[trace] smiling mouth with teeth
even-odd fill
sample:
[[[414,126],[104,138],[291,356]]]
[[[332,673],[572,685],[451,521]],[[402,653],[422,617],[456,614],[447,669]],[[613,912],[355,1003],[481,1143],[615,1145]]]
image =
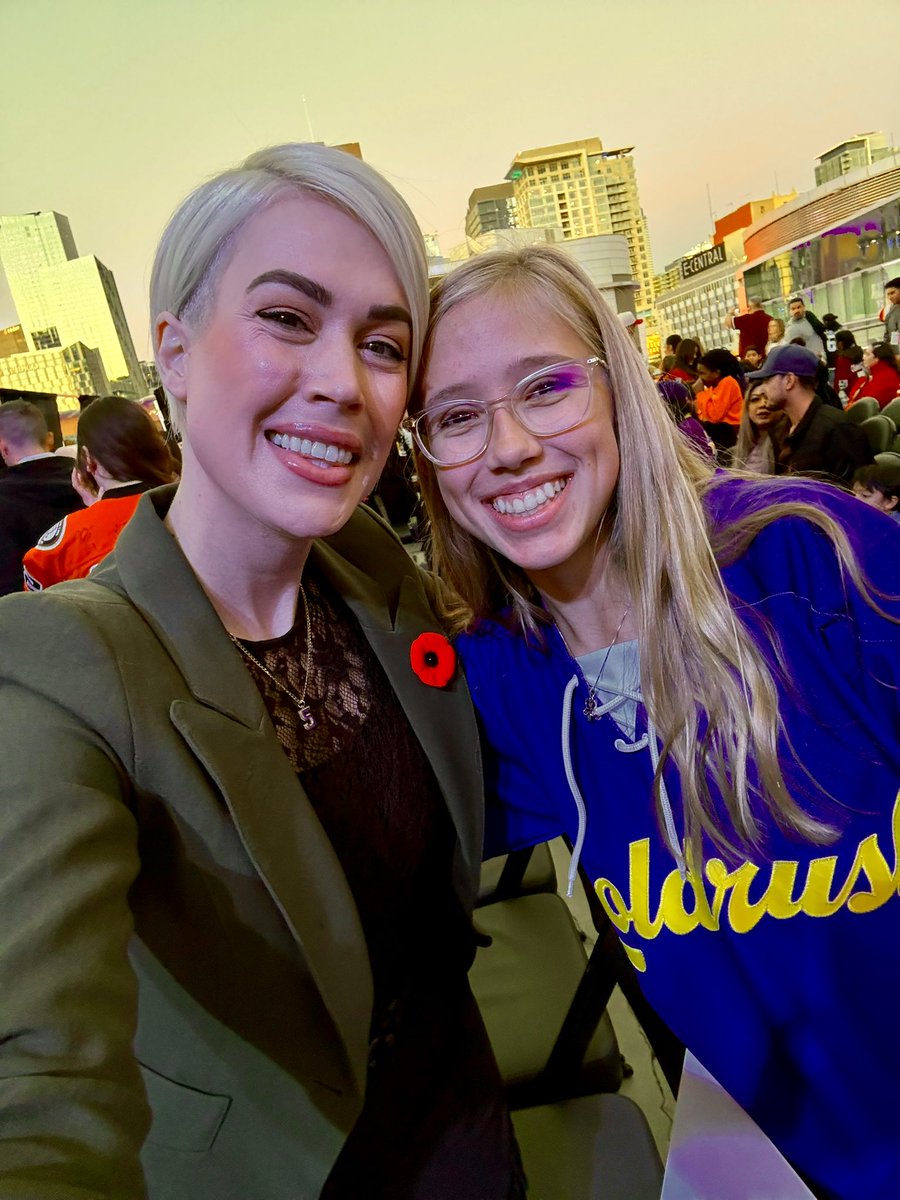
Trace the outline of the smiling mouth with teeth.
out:
[[[312,458],[322,463],[341,465],[349,465],[353,458],[352,452],[345,448],[324,442],[277,433],[266,434],[272,443],[281,448],[308,458]]]
[[[519,514],[531,512],[542,506],[564,490],[568,483],[568,479],[558,479],[554,481],[548,481],[542,485],[513,498],[498,496],[491,500],[491,506],[498,512],[504,514]]]

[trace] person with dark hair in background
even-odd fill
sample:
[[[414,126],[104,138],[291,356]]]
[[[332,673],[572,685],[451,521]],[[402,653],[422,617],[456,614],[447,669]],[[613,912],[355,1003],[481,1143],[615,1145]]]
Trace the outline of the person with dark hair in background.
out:
[[[825,405],[842,411],[844,406],[839,395],[830,382],[828,366],[820,360],[815,379],[815,392]]]
[[[861,500],[887,514],[896,521],[900,521],[900,466],[884,462],[876,463],[860,468],[853,476],[853,493]]]
[[[863,348],[855,344],[847,350],[845,356],[848,362],[851,376],[850,388],[847,399],[847,407],[852,406],[862,389],[868,381],[868,373],[865,366],[865,353]]]
[[[748,345],[741,359],[741,366],[745,374],[750,371],[758,369],[763,363],[765,355],[754,345]]]
[[[764,380],[750,381],[745,393],[738,438],[733,454],[733,466],[764,475],[774,475],[779,453],[790,423],[785,415],[768,405]]]
[[[682,340],[681,335],[677,334],[670,334],[665,341],[665,348],[664,353],[666,356],[670,355],[674,356],[676,354],[678,346]]]
[[[677,427],[692,444],[698,450],[708,458],[715,458],[715,447],[696,415],[696,408],[693,392],[683,381],[675,379],[664,379],[657,382],[657,389]]]
[[[806,308],[803,298],[797,294],[789,300],[789,319],[786,325],[784,340],[789,344],[802,337],[802,344],[819,358],[823,360],[827,357],[823,338],[825,331],[823,326],[816,314]]]
[[[670,377],[684,381],[690,386],[698,379],[697,363],[701,353],[699,343],[693,338],[684,338],[679,341],[675,351],[675,363],[668,373]]]
[[[838,410],[824,405],[814,391],[819,358],[805,347],[789,345],[775,349],[768,357],[763,367],[749,376],[751,381],[764,380],[768,407],[774,411],[783,411],[789,419],[790,427],[776,461],[776,474],[813,474],[839,484],[849,485],[856,469],[869,463],[872,457],[865,433]]]
[[[723,348],[715,348],[708,351],[699,358],[698,367],[700,388],[696,392],[697,414],[705,429],[720,452],[728,452],[735,445],[742,412],[744,379],[740,364],[731,352]]]
[[[900,348],[900,277],[894,277],[885,284],[885,295],[886,303],[884,311],[884,321],[885,329],[883,341],[892,345],[897,349]]]
[[[25,589],[37,591],[67,579],[84,578],[113,548],[119,534],[132,515],[141,494],[152,487],[173,482],[177,474],[166,442],[147,412],[137,402],[117,395],[94,401],[81,412],[77,433],[77,457],[71,483],[87,503],[85,508],[68,515],[47,530],[23,559]]]
[[[847,407],[851,390],[857,378],[852,369],[853,364],[848,356],[848,351],[857,345],[852,331],[841,329],[835,333],[835,352],[833,386],[839,397],[843,408]],[[861,361],[861,351],[858,360]]]
[[[900,370],[894,348],[890,343],[881,342],[863,348],[863,363],[868,374],[861,387],[854,390],[851,396],[851,403],[866,397],[876,398],[881,410],[900,393]]]
[[[57,456],[47,450],[48,429],[44,416],[36,405],[23,400],[14,400],[0,405],[0,452],[8,468],[0,478],[0,596],[22,590],[22,557],[46,528],[66,515],[82,507],[82,499],[71,483],[71,459]]]
[[[842,327],[839,318],[834,313],[826,313],[821,320],[824,331],[822,335],[825,347],[827,365],[830,370],[834,367],[837,350],[836,336]]]

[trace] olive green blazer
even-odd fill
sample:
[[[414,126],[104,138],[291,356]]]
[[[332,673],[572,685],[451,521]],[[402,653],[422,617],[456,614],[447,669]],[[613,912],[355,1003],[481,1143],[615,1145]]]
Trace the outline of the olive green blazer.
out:
[[[162,519],[174,492],[167,488],[145,495],[113,554],[91,578],[0,601],[0,1194],[39,1200],[149,1197],[153,1200],[309,1200],[317,1196],[363,1103],[372,997],[371,973],[359,918],[339,863],[279,743],[256,686]],[[481,847],[482,795],[475,718],[461,677],[442,690],[423,685],[410,667],[409,645],[420,632],[437,628],[422,575],[384,523],[362,508],[339,535],[316,542],[310,559],[349,605],[380,660],[434,769],[458,834],[454,881],[466,906],[474,898]]]

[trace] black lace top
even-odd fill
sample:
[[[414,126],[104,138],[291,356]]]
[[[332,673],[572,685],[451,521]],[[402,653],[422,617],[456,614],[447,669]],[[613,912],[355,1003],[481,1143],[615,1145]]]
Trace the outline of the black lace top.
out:
[[[474,941],[451,888],[452,826],[430,766],[379,663],[350,611],[312,578],[303,577],[310,610],[313,652],[306,702],[316,725],[306,730],[295,703],[248,660],[281,743],[342,864],[363,924],[375,983],[375,1024],[380,1026],[384,1012],[405,990],[413,967],[409,948],[422,938],[414,969],[417,976],[426,971],[467,968]],[[294,628],[281,638],[246,645],[255,658],[298,697],[302,694],[307,665],[306,624],[301,600]]]
[[[366,936],[375,987],[370,1068],[365,1105],[321,1195],[329,1200],[389,1197],[404,1200],[497,1200],[520,1194],[520,1173],[496,1068],[467,985],[466,971],[474,952],[474,934],[451,886],[451,861],[456,837],[435,777],[378,660],[346,605],[307,570],[304,575],[312,633],[312,658],[305,702],[316,724],[305,729],[297,704],[248,659],[246,663],[263,697],[281,743],[338,856],[352,892]],[[281,638],[244,645],[297,698],[302,694],[307,667],[306,622],[301,599],[294,628]]]

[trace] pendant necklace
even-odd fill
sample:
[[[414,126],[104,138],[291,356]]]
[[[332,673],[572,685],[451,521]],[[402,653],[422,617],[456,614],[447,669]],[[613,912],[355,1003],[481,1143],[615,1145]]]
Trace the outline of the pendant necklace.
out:
[[[276,688],[289,698],[297,709],[304,730],[308,731],[315,727],[316,722],[306,701],[306,697],[311,673],[312,649],[312,636],[309,604],[301,581],[299,587],[301,597],[303,601],[305,615],[307,660],[303,688],[299,696],[283,683],[257,658],[251,653],[237,637],[229,632],[229,637],[242,654],[251,662],[273,683]]]
[[[616,644],[620,633],[631,608],[630,602],[624,612],[614,635],[613,640],[607,649],[599,670],[593,684],[589,686],[588,694],[584,708],[584,716],[590,720],[599,720],[605,713],[607,705],[600,703],[597,698],[597,693],[603,673],[612,650]]]

